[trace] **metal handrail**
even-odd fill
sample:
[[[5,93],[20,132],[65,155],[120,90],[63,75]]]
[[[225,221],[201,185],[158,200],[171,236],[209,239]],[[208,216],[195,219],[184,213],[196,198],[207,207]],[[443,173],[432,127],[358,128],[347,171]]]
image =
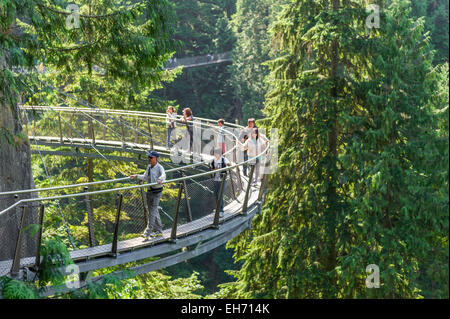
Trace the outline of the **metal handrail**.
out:
[[[93,182],[76,184],[64,185],[55,187],[36,189],[21,190],[4,192],[0,192],[0,196],[31,193],[38,192],[63,189],[80,187],[92,185],[99,185],[114,182],[118,182],[129,179],[127,176],[123,178],[106,180],[102,181]],[[93,109],[89,108],[67,107],[34,106],[26,106],[22,105],[20,108],[29,110],[36,109],[52,109],[56,111],[68,111],[66,112],[75,111],[81,109],[90,113],[99,113],[95,110],[101,110],[105,111],[110,109]],[[147,115],[150,113],[159,115],[161,113],[148,112],[144,113],[132,111],[125,111],[125,112],[118,110],[117,114],[138,115]],[[204,162],[200,162],[188,165],[181,168],[170,169],[165,172],[169,172],[176,171],[180,169],[185,169],[195,167],[204,164]],[[238,141],[238,137],[234,134],[226,130],[224,134],[231,135]],[[237,146],[237,145],[232,148],[222,155],[226,155],[234,150]],[[203,123],[201,124],[207,126],[211,128],[216,129],[217,128],[209,124]],[[150,118],[154,117],[158,117],[165,120],[165,116],[146,116]],[[208,121],[207,119],[195,118],[202,121]],[[178,115],[180,118],[182,117]]]
[[[138,189],[158,185],[158,183],[150,183],[146,184],[132,186],[122,187],[109,189],[96,191],[62,195],[40,198],[22,199],[17,202],[4,210],[0,212],[0,216],[15,207],[21,204],[35,202],[41,202],[47,200],[52,200],[85,196],[90,195],[109,193],[117,191],[121,191],[133,189]],[[270,141],[265,150],[255,157],[255,158],[223,168],[214,170],[214,173],[224,172],[228,170],[233,169],[239,166],[249,163],[255,159],[259,158],[267,152],[270,147]],[[212,173],[208,171],[208,172],[201,173],[194,175],[164,181],[162,184],[174,183],[198,177],[208,176]]]

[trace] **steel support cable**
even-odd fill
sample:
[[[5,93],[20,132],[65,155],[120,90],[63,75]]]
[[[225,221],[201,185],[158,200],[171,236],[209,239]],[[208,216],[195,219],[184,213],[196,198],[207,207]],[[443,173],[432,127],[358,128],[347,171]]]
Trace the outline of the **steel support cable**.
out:
[[[62,117],[63,121],[77,133],[87,144],[90,144],[93,149],[104,159],[113,167],[116,171],[124,176],[128,176],[125,174],[112,163],[97,149],[93,143],[88,141],[84,136]],[[37,94],[31,87],[26,84],[24,84],[28,86],[31,91],[35,94]],[[49,107],[53,112],[57,113],[51,106]],[[61,101],[65,102],[62,98],[58,97]]]
[[[73,239],[71,235],[70,230],[66,221],[63,214],[61,207],[59,203],[59,200],[57,200],[56,203],[58,207],[63,223],[66,232],[68,236],[68,238],[71,244],[73,249],[76,249]],[[32,129],[33,133],[34,141],[38,151],[41,160],[48,180],[51,187],[53,187],[51,179],[46,165],[43,157],[41,153],[40,149],[37,144],[37,142],[35,138],[35,133]],[[29,122],[28,113],[24,112],[26,119],[28,125],[30,125],[30,120]],[[34,115],[33,117],[33,121],[35,121]],[[20,122],[20,117],[19,120]]]
[[[22,200],[19,201],[2,211],[0,211],[0,216],[15,207],[22,203],[25,203],[38,201],[59,199],[66,198],[77,197],[89,195],[103,194],[105,193],[121,191],[133,189],[145,188],[146,187],[156,186],[159,183],[148,183],[146,184],[138,185],[122,187],[110,189],[89,192],[79,193],[64,195],[49,197],[32,199]],[[248,160],[241,163],[235,164],[229,167],[217,169],[215,172],[217,173],[226,171],[237,167],[245,164],[249,164],[251,160]],[[163,182],[163,184],[179,182],[185,180],[192,178],[193,177],[183,177],[177,178],[171,180],[167,180]],[[254,158],[259,158],[263,156],[268,150],[270,146],[269,145],[259,154]],[[199,177],[206,176],[211,174],[211,172],[206,172],[195,175],[195,177]]]
[[[111,112],[109,113],[130,116],[142,116],[148,118],[159,118],[164,121],[165,117],[158,113],[152,112],[128,111],[121,110],[107,109],[98,108],[94,105],[80,101],[66,93],[59,90],[48,84],[49,87],[70,98],[76,101],[83,106],[92,111],[93,109],[96,113],[100,113],[111,119],[116,122],[119,120],[109,116],[106,112]],[[210,124],[208,119],[198,117],[195,119],[207,122],[200,124],[206,126],[212,129],[216,128]],[[233,138],[237,140],[237,136],[230,131],[226,130],[226,136],[232,140]],[[22,107],[35,109],[38,108],[50,108],[50,106],[24,106]],[[238,145],[236,145],[222,155],[226,155],[236,149]],[[240,127],[232,123],[227,123],[228,126],[235,129]],[[53,109],[67,111],[68,108],[64,107],[56,107]],[[177,123],[184,124],[186,123],[181,121],[181,115],[176,115],[178,116]],[[88,112],[87,110],[83,110],[79,108],[75,107],[70,108],[84,112]],[[140,134],[150,139],[151,136],[144,132]],[[195,123],[192,121],[188,121],[188,123]],[[132,127],[131,128],[136,131],[136,128]],[[130,127],[129,125],[126,126]]]
[[[62,91],[48,83],[44,81],[37,79],[46,85],[48,87],[73,100],[77,103],[83,105],[83,106],[92,109],[99,110],[101,110],[94,105],[93,105],[88,102],[82,101]],[[117,123],[122,124],[122,120],[118,120],[114,117],[110,117],[105,111],[101,114],[103,115]],[[128,127],[143,135],[148,138],[151,138],[150,135],[138,131],[133,127],[132,127],[127,124],[124,124]],[[75,109],[85,114],[87,114],[80,109],[75,107]],[[119,133],[115,132],[118,136],[122,136]],[[97,119],[93,118],[94,120],[98,121]]]
[[[201,187],[206,191],[211,192],[209,193],[214,193],[214,192],[210,190],[207,186],[205,186],[198,182],[194,179],[193,178],[189,178],[189,180],[190,180]],[[164,163],[170,167],[174,168],[175,167],[168,163]],[[183,168],[184,167],[179,168],[182,170]]]
[[[55,90],[64,95],[74,100],[82,105],[86,107],[91,108],[98,109],[93,105],[92,104],[93,107],[88,106],[90,105],[89,103],[85,104],[75,98],[70,96],[70,95],[63,92],[53,86],[49,84],[44,81],[40,81],[43,83],[47,86],[54,90]],[[130,126],[126,123],[125,125],[134,130],[138,133],[145,135],[147,137],[151,137],[145,133],[141,133],[140,131],[135,128]],[[224,135],[224,136],[231,135],[232,135],[230,132],[226,131]],[[212,191],[205,186],[207,188],[205,190],[210,191],[208,192],[213,193],[213,191]],[[123,120],[118,119],[120,120],[118,121],[124,125]],[[146,150],[139,146],[137,147],[139,148],[145,151]],[[117,122],[117,120],[113,118],[112,119]],[[109,117],[105,112],[104,115],[108,116]],[[99,154],[103,157],[104,157],[101,153]],[[224,155],[228,153],[227,151]],[[231,150],[229,152],[233,150],[231,148]],[[124,176],[126,175],[122,173]],[[80,109],[75,108],[78,110]],[[197,183],[196,181],[193,182]],[[62,100],[61,97],[60,100]],[[93,145],[92,142],[91,145]]]

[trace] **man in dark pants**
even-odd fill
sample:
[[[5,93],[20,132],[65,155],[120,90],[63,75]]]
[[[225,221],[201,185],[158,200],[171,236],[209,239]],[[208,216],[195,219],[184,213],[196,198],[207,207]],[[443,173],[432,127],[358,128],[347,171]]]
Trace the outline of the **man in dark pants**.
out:
[[[241,143],[245,143],[245,142],[249,137],[250,133],[254,127],[256,127],[254,118],[249,118],[248,121],[247,127],[242,130],[240,136],[239,134],[239,139]],[[244,164],[243,167],[243,171],[245,176],[248,176],[247,171],[247,164]],[[248,159],[248,155],[247,150],[244,150],[244,161],[247,161]]]
[[[229,160],[225,158],[222,154],[222,148],[220,147],[214,149],[214,154],[215,158],[211,161],[211,169],[214,170],[224,168],[227,166],[232,166]],[[216,203],[219,199],[221,182],[222,178],[222,174],[226,174],[226,172],[218,172],[214,174],[214,192]],[[221,203],[220,204],[220,217],[224,217],[224,212],[223,191],[220,199]],[[226,179],[224,183],[223,190],[226,186]]]
[[[158,208],[162,193],[163,187],[162,183],[167,178],[163,166],[158,163],[159,154],[155,151],[151,151],[147,153],[149,164],[144,174],[142,175],[137,174],[129,176],[132,179],[137,178],[148,183],[157,183],[157,185],[149,186],[147,193],[147,200],[149,212],[149,219],[147,222],[147,227],[142,236],[146,238],[162,236],[162,225]]]

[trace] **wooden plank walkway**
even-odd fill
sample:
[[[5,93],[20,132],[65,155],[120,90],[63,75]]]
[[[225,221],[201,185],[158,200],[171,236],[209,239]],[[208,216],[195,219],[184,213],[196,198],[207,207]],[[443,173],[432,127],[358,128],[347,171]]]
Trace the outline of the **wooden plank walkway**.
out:
[[[149,240],[139,237],[134,238],[118,242],[118,252],[122,253],[152,246],[171,241],[170,240],[171,229],[164,229],[162,237],[153,238]],[[214,215],[213,212],[203,217],[195,220],[186,224],[178,225],[177,232],[177,239],[186,237],[200,232],[206,229],[213,227]],[[106,244],[104,245],[76,250],[70,252],[70,256],[74,262],[81,262],[95,258],[105,257],[110,258],[112,244]],[[224,217],[220,218],[220,224],[241,215],[242,205],[245,194],[243,191],[238,198],[224,207]],[[0,261],[0,276],[7,275],[12,267],[12,260]],[[259,184],[255,187],[252,187],[248,203],[249,207],[257,201],[259,189]],[[35,257],[26,257],[21,259],[21,267],[29,267],[35,264]],[[202,239],[207,241],[207,238]],[[180,249],[175,247],[173,248]]]

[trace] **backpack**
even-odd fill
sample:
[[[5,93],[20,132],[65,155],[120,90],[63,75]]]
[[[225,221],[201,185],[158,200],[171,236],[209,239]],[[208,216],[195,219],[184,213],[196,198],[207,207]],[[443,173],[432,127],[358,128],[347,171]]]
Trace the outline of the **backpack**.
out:
[[[225,161],[223,156],[222,155],[221,164],[221,168],[225,168],[226,166]],[[210,164],[211,170],[214,170],[215,169],[214,164],[215,161],[214,158]],[[227,172],[228,171],[223,171],[225,172],[221,172],[221,174],[225,174],[226,176]],[[213,176],[214,178],[215,173]]]

